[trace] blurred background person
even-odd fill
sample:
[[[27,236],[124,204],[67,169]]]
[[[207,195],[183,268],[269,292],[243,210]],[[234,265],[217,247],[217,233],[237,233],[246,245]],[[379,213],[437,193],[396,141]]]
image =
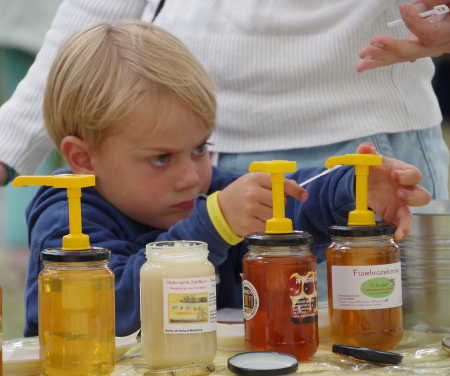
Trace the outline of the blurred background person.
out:
[[[0,0],[0,104],[7,100],[12,94],[34,61],[61,0]],[[32,187],[21,190],[10,187],[0,188],[0,284],[3,288],[4,293],[3,324],[5,339],[21,336],[23,329],[23,293],[28,252],[26,244],[25,208],[37,188]],[[51,170],[62,162],[58,154],[54,150],[37,171],[44,173]]]

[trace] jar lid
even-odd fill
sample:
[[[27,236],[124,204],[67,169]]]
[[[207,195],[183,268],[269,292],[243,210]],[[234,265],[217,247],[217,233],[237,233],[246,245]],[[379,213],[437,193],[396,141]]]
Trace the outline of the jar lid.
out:
[[[376,225],[370,226],[329,226],[329,232],[331,236],[354,237],[367,237],[385,235],[392,235],[395,231],[395,226],[387,223],[377,223]]]
[[[44,249],[41,253],[41,260],[44,261],[67,262],[81,262],[98,261],[109,260],[111,254],[110,250],[103,248],[98,248],[94,247],[88,250],[76,251],[65,251],[61,249]]]
[[[302,231],[293,231],[295,232],[284,234],[276,234],[256,233],[248,235],[245,239],[248,245],[253,246],[265,246],[269,247],[278,246],[299,246],[310,245],[312,242],[312,237],[309,233]]]
[[[229,358],[227,364],[230,371],[239,375],[248,376],[270,376],[281,375],[297,371],[298,367],[298,361],[294,356],[287,354],[275,352],[270,352],[260,351],[258,352],[246,352],[237,354]]]

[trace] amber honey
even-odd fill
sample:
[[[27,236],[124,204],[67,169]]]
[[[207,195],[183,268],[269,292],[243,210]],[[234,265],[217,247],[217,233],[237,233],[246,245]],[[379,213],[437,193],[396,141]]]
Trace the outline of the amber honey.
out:
[[[250,252],[245,256],[243,265],[244,277],[243,287],[244,295],[245,338],[248,349],[252,351],[274,351],[292,354],[302,361],[311,357],[316,351],[319,343],[318,334],[316,259],[310,252],[308,247],[295,248],[291,247],[250,247]]]
[[[81,263],[54,263],[44,262],[45,268],[41,273],[39,279],[39,321],[40,349],[43,374],[50,376],[93,376],[108,375],[113,371],[114,365],[115,343],[114,314],[114,280],[112,272],[107,268],[105,260]]]
[[[392,348],[402,340],[403,330],[403,317],[401,303],[385,303],[393,295],[395,290],[401,295],[401,277],[399,269],[400,257],[399,249],[390,236],[381,235],[370,237],[335,237],[333,242],[327,251],[328,297],[329,305],[330,329],[333,343],[387,350]],[[343,305],[345,309],[338,309],[336,299],[336,286],[333,286],[333,271],[336,266],[351,267],[347,269],[357,277],[365,275],[366,281],[358,286],[362,297],[368,300],[364,303],[358,302],[359,297],[353,290],[348,292],[348,296],[341,295]],[[334,276],[335,284],[339,280]],[[351,309],[351,304],[355,305],[355,309]],[[341,291],[345,291],[345,287],[341,287]],[[356,309],[365,305],[364,309]],[[393,278],[392,273],[396,274],[396,278]],[[355,286],[359,283],[355,281]]]

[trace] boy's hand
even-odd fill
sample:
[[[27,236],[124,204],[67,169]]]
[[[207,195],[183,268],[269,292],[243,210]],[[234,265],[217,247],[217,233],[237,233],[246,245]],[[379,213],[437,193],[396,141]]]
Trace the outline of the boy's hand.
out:
[[[221,191],[218,197],[220,208],[225,219],[234,232],[238,235],[242,237],[255,232],[263,232],[265,229],[265,221],[273,217],[272,206],[272,192],[270,174],[257,172],[245,174]],[[307,200],[307,191],[299,186],[295,180],[285,179],[285,194],[302,201]]]
[[[414,166],[399,160],[387,157],[383,157],[383,163],[379,166],[371,166],[370,169],[368,189],[368,205],[381,217],[386,221],[397,226],[394,236],[395,240],[399,241],[410,232],[411,222],[412,216],[408,206],[421,206],[426,204],[431,200],[431,196],[427,190],[418,185],[422,179],[422,173]],[[377,154],[373,145],[369,143],[364,143],[358,146],[357,153]]]

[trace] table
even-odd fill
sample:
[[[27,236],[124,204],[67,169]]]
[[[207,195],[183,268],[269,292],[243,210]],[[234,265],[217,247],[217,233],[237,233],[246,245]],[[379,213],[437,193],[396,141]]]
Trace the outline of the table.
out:
[[[403,354],[404,358],[401,364],[397,366],[379,366],[335,355],[330,351],[331,345],[328,334],[328,328],[324,327],[320,332],[321,344],[317,352],[309,362],[301,362],[297,373],[302,375],[341,376],[350,374],[375,376],[380,375],[385,376],[394,375],[402,376],[421,375],[446,376],[450,375],[450,355],[441,346],[442,333],[426,333],[406,331],[402,341],[395,350]],[[211,376],[231,375],[226,366],[227,359],[238,351],[243,350],[242,326],[235,324],[221,324],[219,330],[218,344],[219,348],[214,362],[215,370]],[[136,376],[145,375],[147,371],[144,361],[141,356],[140,345],[135,343],[133,335],[120,340],[117,353],[119,360],[111,376]],[[37,359],[14,363],[8,360],[4,365],[5,376],[35,376],[39,374],[39,363]],[[11,341],[7,341],[4,345],[4,352],[9,353],[9,359],[15,348],[19,349],[24,343],[23,338]],[[38,346],[37,337],[26,339],[28,349]],[[223,349],[232,349],[227,352]],[[193,372],[190,376],[196,376]]]

